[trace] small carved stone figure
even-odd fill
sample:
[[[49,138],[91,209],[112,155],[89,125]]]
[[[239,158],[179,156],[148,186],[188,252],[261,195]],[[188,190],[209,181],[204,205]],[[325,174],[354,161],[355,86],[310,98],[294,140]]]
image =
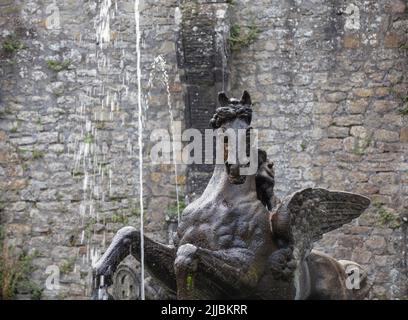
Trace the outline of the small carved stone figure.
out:
[[[151,274],[180,299],[360,299],[364,297],[368,289],[365,271],[356,263],[349,261],[339,261],[313,250],[313,243],[321,238],[323,234],[339,227],[357,217],[369,206],[371,200],[358,194],[315,188],[303,189],[279,201],[273,193],[275,183],[273,163],[267,159],[266,151],[258,150],[258,169],[256,174],[244,176],[239,171],[245,164],[217,164],[210,181],[202,196],[190,204],[184,211],[172,246],[163,245],[145,237],[145,263]],[[136,259],[140,259],[140,232],[132,227],[125,227],[118,231],[109,247],[94,268],[95,287],[99,287],[99,276],[104,276],[104,283],[109,285],[113,274],[119,264],[130,252]],[[219,94],[220,105],[210,123],[213,128],[249,130],[252,116],[251,99],[246,90],[241,99],[230,99],[223,93]],[[359,285],[350,289],[347,285],[347,277],[351,275],[353,269],[359,276]]]

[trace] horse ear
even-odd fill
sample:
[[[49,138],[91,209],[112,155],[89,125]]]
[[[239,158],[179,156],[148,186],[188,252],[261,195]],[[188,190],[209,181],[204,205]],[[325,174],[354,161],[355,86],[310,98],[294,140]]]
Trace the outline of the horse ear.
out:
[[[221,106],[222,107],[223,107],[229,104],[229,99],[224,92],[220,92],[218,95],[218,99],[219,103]]]
[[[243,93],[241,100],[241,102],[239,102],[243,105],[247,105],[250,106],[252,104],[250,95],[249,94],[246,90]]]

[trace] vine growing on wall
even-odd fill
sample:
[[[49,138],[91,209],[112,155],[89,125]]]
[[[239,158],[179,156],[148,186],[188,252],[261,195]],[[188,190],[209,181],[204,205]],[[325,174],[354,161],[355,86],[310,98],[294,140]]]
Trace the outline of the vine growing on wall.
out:
[[[235,24],[231,26],[230,30],[230,34],[228,40],[231,51],[238,51],[242,48],[248,46],[254,42],[258,39],[260,33],[260,29],[256,25],[252,24],[248,26],[243,26]]]

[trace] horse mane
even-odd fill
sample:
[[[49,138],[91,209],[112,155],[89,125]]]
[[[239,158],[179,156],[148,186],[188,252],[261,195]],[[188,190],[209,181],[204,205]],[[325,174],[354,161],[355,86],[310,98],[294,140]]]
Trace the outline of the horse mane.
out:
[[[210,126],[214,129],[220,128],[223,124],[234,119],[239,118],[245,121],[249,125],[252,119],[252,110],[250,106],[240,104],[240,102],[236,100],[230,99],[230,104],[227,106],[220,107],[216,109],[216,111],[214,115],[210,121]]]

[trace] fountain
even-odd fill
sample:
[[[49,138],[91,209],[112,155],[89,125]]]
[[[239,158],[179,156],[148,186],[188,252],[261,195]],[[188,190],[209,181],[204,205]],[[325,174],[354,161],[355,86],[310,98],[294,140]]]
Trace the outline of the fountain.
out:
[[[98,242],[94,225],[100,223],[106,226],[106,222],[109,217],[109,211],[101,209],[107,204],[107,198],[113,195],[113,182],[115,178],[116,163],[124,159],[122,156],[112,153],[109,146],[104,143],[101,124],[112,123],[117,123],[117,129],[125,126],[125,113],[121,111],[121,104],[128,96],[130,83],[134,82],[137,90],[137,105],[134,111],[138,134],[137,144],[139,161],[138,162],[139,168],[135,181],[135,194],[139,194],[141,239],[143,239],[144,222],[143,187],[143,125],[145,109],[143,102],[141,63],[141,56],[140,52],[141,42],[139,7],[139,0],[134,2],[135,13],[134,17],[136,32],[135,46],[137,71],[135,79],[132,78],[130,72],[124,68],[124,50],[120,59],[119,66],[112,65],[110,54],[117,47],[122,47],[117,43],[121,41],[120,34],[113,39],[111,26],[115,21],[116,13],[118,9],[118,2],[111,0],[102,0],[99,4],[99,11],[94,20],[96,51],[86,57],[86,64],[97,69],[98,86],[84,87],[84,95],[77,99],[77,116],[80,130],[72,136],[74,141],[72,151],[74,159],[74,163],[72,172],[74,177],[82,186],[82,200],[80,204],[79,228],[82,229],[79,242],[87,248],[80,258],[82,270],[89,270],[89,264],[94,265],[105,248],[106,235],[104,229],[102,243]],[[119,67],[117,83],[123,83],[119,89],[109,85],[108,75],[114,67]],[[135,155],[133,151],[132,139],[128,137],[128,142],[126,146],[127,159],[133,159]],[[144,280],[143,243],[140,247],[142,255],[141,261],[140,276]],[[144,297],[144,281],[142,280],[140,289],[142,298]],[[85,291],[94,290],[91,280]],[[107,293],[99,289],[99,294],[106,298]]]
[[[211,180],[201,197],[185,208],[172,245],[164,245],[152,240],[133,227],[124,227],[118,231],[107,250],[95,265],[93,274],[96,288],[106,288],[112,284],[112,277],[119,264],[129,253],[141,262],[146,254],[146,267],[153,276],[180,299],[360,299],[364,297],[368,289],[366,273],[359,265],[351,261],[342,260],[338,261],[313,249],[313,243],[322,237],[324,233],[334,230],[358,217],[370,205],[370,199],[357,194],[316,188],[302,189],[280,200],[273,194],[275,184],[273,162],[267,159],[266,151],[258,149],[257,173],[241,175],[242,171],[249,163],[231,163],[228,158],[224,164],[216,164]],[[244,130],[251,135],[250,125],[252,117],[251,98],[245,91],[241,99],[230,99],[223,93],[218,94],[220,106],[209,124],[215,129],[239,131]]]
[[[158,78],[161,81],[165,88],[167,96],[167,108],[169,113],[170,121],[171,138],[173,142],[172,144],[172,151],[173,155],[176,155],[175,129],[173,109],[171,101],[171,97],[169,81],[169,77],[166,68],[166,62],[163,56],[159,55],[154,60],[152,64],[152,71],[149,77],[148,90],[152,89],[153,85],[153,81]],[[180,195],[178,179],[177,180],[178,175],[177,158],[174,156],[173,160],[176,193],[177,222],[180,222]],[[158,72],[161,77],[156,76]]]
[[[141,63],[140,42],[141,38],[140,27],[140,23],[139,0],[135,0],[134,9],[135,15],[136,37],[136,45],[137,67],[137,92],[138,114],[138,137],[139,159],[139,193],[140,215],[140,251],[141,279],[141,286],[140,291],[142,301],[145,299],[145,293],[144,280],[145,276],[144,271],[144,217],[143,194],[143,120],[142,96],[141,79]]]

